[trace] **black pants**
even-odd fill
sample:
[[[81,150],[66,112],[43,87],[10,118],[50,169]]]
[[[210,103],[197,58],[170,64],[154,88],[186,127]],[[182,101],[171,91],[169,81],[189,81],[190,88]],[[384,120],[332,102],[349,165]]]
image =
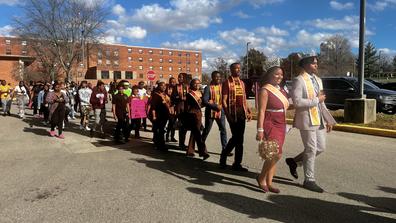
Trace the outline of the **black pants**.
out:
[[[142,125],[144,129],[145,132],[147,129],[147,118],[143,118],[142,121]]]
[[[171,139],[174,139],[175,135],[175,129],[176,117],[174,116],[170,116],[168,122],[166,135],[166,139],[169,139],[169,136],[171,136]]]
[[[44,121],[45,121],[47,122],[49,118],[49,108],[45,106],[46,105],[42,103],[40,107],[40,113],[44,115]]]
[[[207,151],[206,146],[201,133],[201,124],[199,123],[194,123],[191,129],[191,135],[193,136],[194,140],[196,143],[198,147],[199,155],[201,156],[207,153]],[[188,153],[194,153],[194,151],[188,151]],[[189,145],[189,149],[191,149],[190,147]],[[192,147],[193,149],[193,146]]]
[[[120,140],[120,137],[121,129],[125,140],[129,139],[129,136],[130,132],[128,126],[128,122],[126,118],[117,118],[118,120],[115,131],[114,138],[116,141]]]
[[[165,133],[165,129],[167,121],[167,118],[162,118],[164,119],[158,119],[154,121],[153,122],[153,140],[156,147],[161,150],[165,150],[165,137],[164,139]]]
[[[140,137],[140,133],[139,132],[141,125],[141,118],[137,118],[135,119],[131,119],[131,128],[129,129],[134,130],[135,130],[135,137]]]
[[[38,112],[38,97],[36,96],[34,97],[33,98],[32,103],[33,109],[33,113],[35,116]]]
[[[229,140],[224,150],[222,150],[220,161],[220,164],[226,164],[227,155],[235,149],[235,156],[234,165],[236,166],[241,165],[242,160],[243,156],[243,151],[244,135],[246,123],[246,119],[239,119],[235,122],[230,122],[229,124],[232,135],[232,136]]]
[[[58,126],[58,135],[61,135],[63,131],[63,124],[65,112],[65,105],[63,104],[59,104],[57,108],[55,110],[51,117],[51,131],[54,131],[56,126],[57,128]]]

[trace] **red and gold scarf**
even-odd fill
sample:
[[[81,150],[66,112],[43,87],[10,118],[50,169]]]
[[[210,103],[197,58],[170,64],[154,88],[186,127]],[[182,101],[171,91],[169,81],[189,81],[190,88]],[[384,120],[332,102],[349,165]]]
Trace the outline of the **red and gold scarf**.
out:
[[[210,85],[210,100],[211,100],[217,105],[221,105],[222,103],[222,94],[221,92],[222,86],[220,83],[219,85]],[[212,110],[211,113],[211,118],[214,118],[219,119],[221,116],[221,110],[219,111]],[[217,98],[219,98],[219,102],[220,104],[217,103]],[[216,92],[216,86],[218,87],[218,90]]]
[[[237,119],[237,113],[236,94],[236,89],[238,85],[242,88],[243,94],[243,107],[245,114],[246,117],[247,115],[247,103],[245,91],[245,87],[243,81],[241,81],[238,77],[236,81],[231,75],[227,80],[228,88],[228,106],[227,108],[229,116],[234,119],[231,121],[236,121]]]
[[[198,104],[199,108],[201,108],[202,101],[201,96],[196,93],[196,92],[191,90],[190,92],[189,90],[189,93],[194,99],[197,104]]]
[[[177,91],[180,98],[180,99],[184,101],[185,99],[186,101],[186,95],[189,91],[189,86],[185,86],[184,84],[178,84],[177,87]]]

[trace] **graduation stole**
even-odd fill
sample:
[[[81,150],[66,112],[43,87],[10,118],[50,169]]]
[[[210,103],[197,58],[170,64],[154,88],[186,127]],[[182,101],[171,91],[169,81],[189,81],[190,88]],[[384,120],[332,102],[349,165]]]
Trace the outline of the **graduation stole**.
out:
[[[310,78],[308,73],[304,72],[305,73],[301,74],[304,81],[305,88],[307,93],[308,99],[313,99],[316,97],[314,87],[312,82]],[[309,108],[309,112],[311,124],[314,126],[319,126],[320,124],[320,118],[318,106],[314,106],[314,107]],[[321,90],[321,86],[319,86],[320,88]],[[314,77],[316,78],[315,75]]]
[[[264,87],[265,89],[269,91],[273,94],[282,102],[284,108],[284,112],[286,115],[286,110],[288,109],[289,105],[288,99],[287,99],[281,91],[277,88],[270,84],[266,84]]]
[[[245,89],[244,83],[238,78],[238,79],[237,83],[231,75],[227,80],[228,88],[228,108],[227,106],[228,113],[233,119],[234,117],[233,121],[236,121],[237,119],[236,108],[237,110],[236,99],[236,90],[238,84],[242,89],[243,95],[243,106],[245,113],[246,116],[247,114],[247,109]]]
[[[177,87],[177,91],[180,98],[180,99],[184,101],[185,99],[186,101],[186,95],[189,90],[189,86],[185,86],[184,84],[178,84]]]
[[[189,93],[193,98],[199,107],[200,108],[201,108],[201,104],[202,100],[200,96],[194,91],[190,90],[192,91],[189,91]]]
[[[220,105],[222,104],[222,92],[221,94],[222,85],[220,84],[218,85],[210,85],[210,98],[216,105],[216,98],[219,97]],[[219,119],[221,116],[221,110],[219,111],[212,110],[211,113],[211,118],[214,118]],[[216,91],[215,86],[218,86],[218,91]]]

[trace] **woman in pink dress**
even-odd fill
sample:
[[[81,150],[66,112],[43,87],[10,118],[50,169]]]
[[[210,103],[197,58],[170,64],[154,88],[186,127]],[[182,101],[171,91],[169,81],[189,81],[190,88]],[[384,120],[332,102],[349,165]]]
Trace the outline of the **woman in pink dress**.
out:
[[[280,86],[283,79],[283,71],[278,65],[270,68],[262,78],[261,81],[261,88],[259,92],[258,108],[257,131],[256,139],[259,141],[267,139],[268,140],[273,140],[277,142],[279,146],[279,153],[273,158],[264,162],[261,173],[256,177],[258,185],[263,192],[268,192],[279,193],[280,190],[272,186],[272,180],[275,173],[275,166],[277,162],[281,157],[282,153],[282,148],[284,143],[286,131],[286,113],[285,113],[289,106],[288,100],[288,96],[285,90]]]

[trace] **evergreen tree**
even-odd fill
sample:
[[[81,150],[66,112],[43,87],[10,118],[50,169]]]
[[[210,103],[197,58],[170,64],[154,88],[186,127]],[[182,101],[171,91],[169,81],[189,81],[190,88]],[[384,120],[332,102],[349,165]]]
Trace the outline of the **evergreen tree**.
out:
[[[365,47],[365,64],[364,68],[365,76],[370,78],[375,76],[378,71],[378,67],[377,63],[378,61],[377,50],[376,50],[374,45],[370,42],[368,42]]]
[[[246,76],[247,61],[247,57],[245,56],[241,58],[242,69],[241,76],[244,78],[258,77],[265,73],[264,68],[264,66],[267,61],[267,57],[264,53],[253,48],[249,50],[249,56],[248,60],[249,64],[248,68],[249,70],[248,72],[248,76]]]

